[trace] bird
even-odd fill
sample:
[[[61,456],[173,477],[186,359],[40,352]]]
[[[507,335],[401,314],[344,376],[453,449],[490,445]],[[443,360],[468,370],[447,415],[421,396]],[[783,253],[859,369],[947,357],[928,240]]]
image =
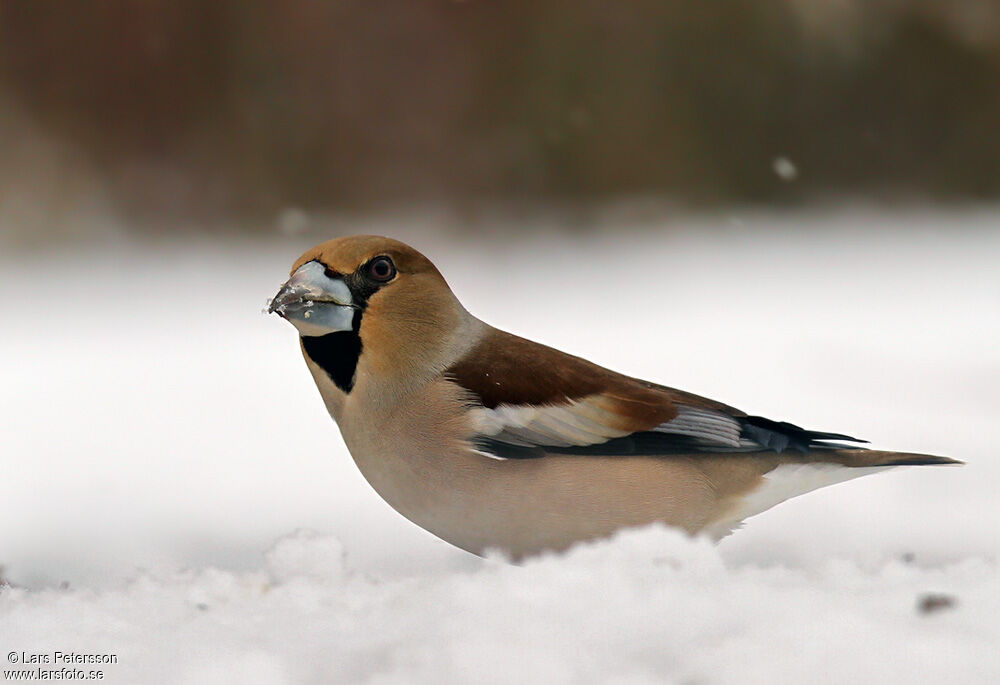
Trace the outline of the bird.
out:
[[[453,545],[481,556],[495,550],[515,561],[546,552],[561,552],[579,542],[608,538],[621,529],[657,523],[718,540],[742,526],[744,520],[790,498],[825,486],[903,465],[961,464],[948,457],[867,449],[847,434],[806,430],[788,422],[767,419],[691,393],[617,373],[586,360],[493,327],[466,310],[430,259],[405,243],[383,236],[348,236],[321,243],[300,256],[267,308],[296,327],[302,354],[324,402],[360,472],[382,498],[407,519]]]

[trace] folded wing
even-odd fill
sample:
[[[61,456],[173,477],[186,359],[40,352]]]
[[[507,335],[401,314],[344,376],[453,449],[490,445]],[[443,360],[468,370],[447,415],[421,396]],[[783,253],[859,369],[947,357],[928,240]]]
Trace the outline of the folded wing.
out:
[[[832,441],[863,442],[844,434],[809,431],[789,423],[752,416],[721,403],[692,394],[621,375],[587,361],[494,329],[460,363],[447,370],[447,376],[466,391],[474,427],[473,440],[482,452],[498,458],[534,458],[556,453],[606,455],[662,455],[699,452],[811,450],[844,447]]]

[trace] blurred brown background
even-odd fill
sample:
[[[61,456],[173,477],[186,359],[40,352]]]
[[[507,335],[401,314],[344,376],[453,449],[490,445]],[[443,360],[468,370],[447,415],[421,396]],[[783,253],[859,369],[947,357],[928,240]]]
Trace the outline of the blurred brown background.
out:
[[[292,0],[262,3],[231,0],[95,0],[87,2],[0,0],[0,224],[3,230],[55,231],[61,221],[111,212],[134,219],[271,219],[284,208],[366,210],[426,203],[596,203],[620,197],[654,197],[699,206],[739,203],[789,204],[833,196],[975,202],[1000,195],[1000,4],[994,0],[718,0],[608,2],[591,0]]]

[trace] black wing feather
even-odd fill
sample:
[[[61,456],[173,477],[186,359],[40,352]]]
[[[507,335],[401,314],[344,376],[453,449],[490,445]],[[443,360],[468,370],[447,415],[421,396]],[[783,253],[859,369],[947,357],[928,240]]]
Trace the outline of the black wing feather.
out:
[[[742,431],[741,436],[755,444],[738,447],[728,447],[689,436],[653,431],[642,431],[596,444],[580,446],[558,446],[546,445],[532,446],[516,445],[490,437],[480,436],[475,439],[476,447],[482,451],[507,459],[526,459],[543,457],[547,454],[558,454],[592,456],[665,456],[676,454],[770,451],[781,452],[787,449],[794,449],[804,453],[816,449],[837,449],[845,446],[825,441],[833,440],[861,443],[868,442],[842,434],[807,430],[786,422],[778,422],[757,416],[739,417]]]
[[[795,449],[806,453],[811,449],[834,449],[844,447],[827,441],[841,441],[859,443],[869,442],[843,434],[808,430],[787,422],[779,422],[757,416],[740,417],[742,437],[751,440],[765,448],[779,453],[786,449]]]

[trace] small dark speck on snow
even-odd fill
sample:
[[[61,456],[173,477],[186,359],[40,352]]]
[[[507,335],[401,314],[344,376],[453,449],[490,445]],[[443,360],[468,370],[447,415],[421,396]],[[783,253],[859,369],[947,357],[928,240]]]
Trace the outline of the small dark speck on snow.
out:
[[[918,614],[926,615],[948,609],[954,608],[957,603],[956,598],[950,595],[935,593],[930,593],[918,596],[917,607]]]

